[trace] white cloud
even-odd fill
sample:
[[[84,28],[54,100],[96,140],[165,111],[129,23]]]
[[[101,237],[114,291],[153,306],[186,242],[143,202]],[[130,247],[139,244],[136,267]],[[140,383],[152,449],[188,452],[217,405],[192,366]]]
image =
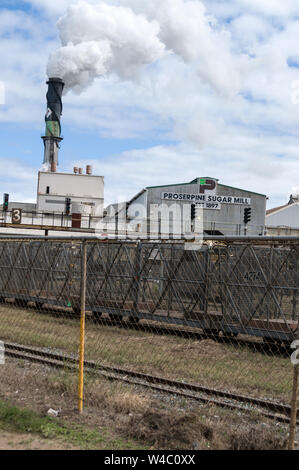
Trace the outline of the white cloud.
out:
[[[221,138],[212,146],[199,153],[195,148],[189,145],[181,144],[174,146],[159,146],[147,149],[130,151],[117,155],[111,155],[106,159],[99,161],[90,159],[86,160],[79,159],[75,161],[76,165],[83,167],[87,164],[92,164],[95,173],[105,175],[105,204],[116,202],[119,198],[127,201],[144,187],[153,185],[179,183],[188,182],[199,176],[211,176],[219,178],[220,182],[231,186],[240,187],[270,196],[269,207],[283,203],[287,200],[292,188],[292,174],[297,173],[297,162],[296,139],[286,141],[279,138],[268,138],[262,142],[257,138],[240,136],[232,149],[230,134]],[[285,155],[284,159],[280,158],[280,154]],[[123,174],[129,176],[123,178]]]
[[[240,51],[246,51],[250,52],[252,48],[265,41],[273,34],[275,33],[275,27],[269,22],[261,16],[245,13],[233,19],[230,25],[230,31],[232,35],[234,42],[236,48]]]
[[[2,192],[9,193],[12,197],[9,199],[20,202],[35,202],[34,198],[36,193],[37,177],[33,168],[18,159],[14,159],[6,158],[1,155],[0,160],[0,185]]]

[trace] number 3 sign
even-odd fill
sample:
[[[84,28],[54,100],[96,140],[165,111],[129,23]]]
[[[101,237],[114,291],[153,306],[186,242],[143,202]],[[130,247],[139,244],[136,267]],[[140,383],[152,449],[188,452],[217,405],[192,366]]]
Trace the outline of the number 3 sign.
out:
[[[13,209],[12,212],[12,224],[21,224],[22,218],[22,210],[20,209]]]

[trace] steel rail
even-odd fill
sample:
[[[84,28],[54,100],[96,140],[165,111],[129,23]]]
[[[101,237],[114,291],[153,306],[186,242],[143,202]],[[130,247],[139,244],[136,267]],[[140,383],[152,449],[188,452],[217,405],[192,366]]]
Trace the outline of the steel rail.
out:
[[[93,373],[98,373],[110,380],[119,380],[124,382],[149,388],[165,393],[181,396],[190,399],[231,409],[236,409],[247,412],[257,408],[249,409],[239,404],[245,404],[260,408],[259,412],[264,416],[281,422],[288,423],[291,412],[290,406],[284,404],[234,393],[214,389],[194,384],[187,383],[132,371],[127,369],[111,367],[99,364],[94,361],[85,360],[84,363],[86,370]],[[13,343],[4,342],[6,356],[24,360],[58,368],[67,368],[71,370],[77,370],[78,365],[78,361],[77,357],[66,354],[51,353],[40,348],[35,348]],[[214,397],[220,397],[227,400],[231,400],[231,402],[220,400]],[[299,419],[296,424],[299,425]]]

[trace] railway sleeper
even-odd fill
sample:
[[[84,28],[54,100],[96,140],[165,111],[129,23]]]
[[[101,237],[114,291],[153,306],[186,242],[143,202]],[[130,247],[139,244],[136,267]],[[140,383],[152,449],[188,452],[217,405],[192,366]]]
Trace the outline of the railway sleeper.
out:
[[[270,346],[280,348],[290,348],[292,342],[291,338],[290,340],[284,339],[280,339],[267,336],[266,338],[264,335],[263,340],[263,342],[268,346]]]
[[[41,311],[43,309],[44,303],[42,302],[35,302],[35,309]]]
[[[213,340],[213,337],[218,339],[219,338],[220,330],[216,329],[207,328],[203,329],[204,334],[208,337],[206,338],[212,338]]]
[[[27,307],[28,303],[28,301],[24,299],[20,298],[15,298],[15,305],[19,307]]]
[[[135,324],[139,323],[140,319],[139,317],[135,316],[129,316],[129,321],[134,324]]]
[[[74,305],[72,308],[72,310],[74,314],[76,317],[80,317],[81,315],[81,307],[78,305]]]
[[[123,315],[119,314],[117,314],[109,313],[109,315],[110,319],[115,321],[118,322],[122,322],[123,318]]]
[[[94,311],[93,310],[92,314],[95,322],[97,323],[101,321],[102,316],[102,312]]]
[[[237,337],[238,333],[239,332],[235,332],[222,330],[223,337],[226,338],[233,338]]]

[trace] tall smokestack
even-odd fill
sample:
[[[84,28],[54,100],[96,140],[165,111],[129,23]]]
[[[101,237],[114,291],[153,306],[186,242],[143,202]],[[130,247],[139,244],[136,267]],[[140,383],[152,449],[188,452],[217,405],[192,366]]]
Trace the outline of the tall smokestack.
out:
[[[63,140],[61,137],[61,126],[60,121],[63,107],[62,104],[62,95],[65,83],[59,78],[50,78],[47,83],[48,87],[47,98],[47,112],[45,117],[46,125],[46,135],[42,138],[44,142],[44,163],[51,171],[58,166],[58,155],[61,141]]]

